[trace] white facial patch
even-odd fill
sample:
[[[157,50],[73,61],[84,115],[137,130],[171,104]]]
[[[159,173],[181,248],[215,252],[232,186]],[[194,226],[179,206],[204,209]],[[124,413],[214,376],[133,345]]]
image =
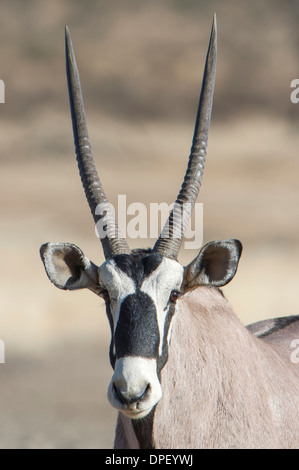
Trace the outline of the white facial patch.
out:
[[[162,396],[162,389],[156,373],[156,360],[137,357],[124,357],[116,361],[115,368],[108,390],[108,399],[113,407],[121,411],[127,416],[134,419],[146,416],[159,400]],[[139,397],[147,390],[143,399],[130,404],[129,401],[135,397]],[[122,403],[116,393],[116,389],[129,403]]]
[[[155,304],[157,312],[157,319],[160,336],[159,353],[161,356],[162,352],[166,311],[170,295],[173,290],[179,290],[183,279],[184,268],[177,262],[164,257],[161,263],[156,270],[152,272],[150,276],[145,279],[141,287],[141,291],[148,294],[152,299]],[[171,324],[170,329],[171,331]]]
[[[107,290],[109,294],[111,305],[111,311],[113,319],[114,333],[116,328],[119,316],[120,306],[122,302],[125,297],[136,292],[135,284],[133,280],[119,268],[113,260],[107,260],[99,269],[99,274],[100,282],[104,285]]]

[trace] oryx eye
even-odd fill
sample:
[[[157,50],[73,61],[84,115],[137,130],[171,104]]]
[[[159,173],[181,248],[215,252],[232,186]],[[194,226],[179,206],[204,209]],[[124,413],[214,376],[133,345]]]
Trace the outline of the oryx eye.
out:
[[[169,300],[172,302],[176,302],[181,295],[180,292],[174,290],[174,291],[171,292]]]

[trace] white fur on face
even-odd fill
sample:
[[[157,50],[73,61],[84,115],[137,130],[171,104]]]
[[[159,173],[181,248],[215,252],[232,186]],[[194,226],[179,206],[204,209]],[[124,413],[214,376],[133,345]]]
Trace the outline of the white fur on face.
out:
[[[160,338],[159,353],[161,353],[164,329],[164,323],[168,301],[172,290],[179,290],[183,279],[184,268],[177,262],[170,259],[164,258],[158,268],[149,275],[143,282],[140,290],[151,297],[156,307],[157,313],[157,321],[160,334]],[[109,293],[111,304],[111,312],[113,317],[114,329],[114,333],[116,328],[119,316],[120,306],[125,297],[136,292],[135,282],[119,268],[113,260],[107,260],[99,269],[99,274],[100,282],[105,286]]]
[[[108,389],[108,399],[112,406],[122,412],[127,416],[133,419],[145,417],[162,397],[162,389],[156,373],[156,360],[137,357],[124,357],[116,361],[115,370]],[[125,398],[129,400],[141,396],[146,392],[142,400],[136,402],[131,404],[124,404],[120,401],[115,392],[115,387],[119,390]]]
[[[184,268],[177,262],[171,259],[163,258],[162,262],[156,270],[147,278],[146,278],[141,287],[141,291],[147,293],[152,299],[156,307],[157,313],[157,321],[160,335],[159,352],[160,356],[162,353],[165,319],[167,311],[167,307],[170,295],[173,290],[179,290],[182,283]],[[169,329],[171,331],[171,324]],[[169,340],[170,334],[169,333],[168,338]]]
[[[107,260],[99,269],[99,277],[101,282],[109,292],[110,299],[111,305],[111,311],[113,319],[114,333],[116,328],[119,316],[120,307],[123,300],[126,296],[135,293],[136,289],[134,281],[121,270],[116,264],[113,260]]]

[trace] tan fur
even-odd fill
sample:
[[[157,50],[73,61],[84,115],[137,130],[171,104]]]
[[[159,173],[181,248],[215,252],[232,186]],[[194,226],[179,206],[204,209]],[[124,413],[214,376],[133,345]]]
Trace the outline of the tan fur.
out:
[[[279,342],[257,338],[240,323],[225,298],[214,288],[200,287],[182,300],[174,322],[169,359],[162,373],[162,382],[163,396],[156,408],[153,427],[153,439],[155,448],[299,448],[299,364],[293,364],[290,359],[291,350],[286,347],[282,350]],[[293,338],[299,337],[299,332],[294,329],[285,345],[289,344]]]
[[[116,430],[114,445],[114,449],[139,449],[140,447],[134,431],[132,421],[121,413],[119,413],[118,416]]]

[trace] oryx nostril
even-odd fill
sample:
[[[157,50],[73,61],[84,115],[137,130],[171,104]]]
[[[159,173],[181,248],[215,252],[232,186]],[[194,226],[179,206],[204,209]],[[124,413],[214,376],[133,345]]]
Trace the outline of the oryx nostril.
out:
[[[119,390],[115,384],[114,382],[113,387],[113,389],[115,394],[121,403],[128,406],[139,402],[143,400],[147,394],[150,388],[150,384],[147,385],[145,389],[141,393],[137,395],[133,395],[133,396],[127,392]]]
[[[113,385],[113,390],[115,394],[121,403],[125,403],[125,398],[122,392],[116,387],[115,382]]]
[[[143,395],[140,395],[137,401],[139,402],[143,400],[147,395],[150,389],[150,384],[148,384],[144,390],[142,394]]]

